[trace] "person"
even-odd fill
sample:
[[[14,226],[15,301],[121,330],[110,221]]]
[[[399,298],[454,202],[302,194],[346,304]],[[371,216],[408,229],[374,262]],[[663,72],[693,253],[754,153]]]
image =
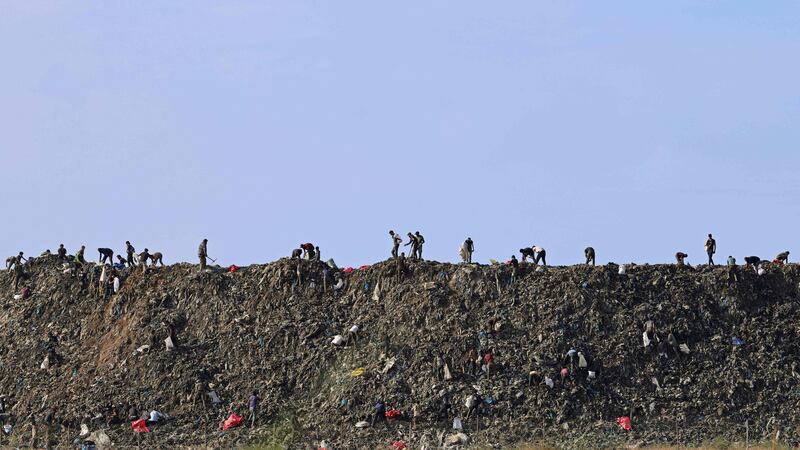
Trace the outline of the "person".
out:
[[[125,268],[126,264],[126,260],[121,255],[117,255],[117,258],[118,262],[113,265],[114,268],[120,270]]]
[[[473,413],[478,413],[478,408],[482,401],[480,396],[475,389],[472,394],[468,396],[465,402],[465,406],[467,407],[467,413],[464,419],[468,420],[471,417]]]
[[[422,255],[423,245],[425,241],[424,237],[421,235],[419,231],[416,231],[415,236],[417,244],[417,259],[422,259]]]
[[[409,258],[412,259],[416,258],[418,244],[416,236],[412,233],[410,231],[407,235],[407,236],[409,240],[408,241],[404,246],[411,246],[410,252],[409,254]]]
[[[21,265],[23,260],[25,259],[23,255],[25,254],[22,252],[18,252],[20,253],[16,256],[12,256],[7,258],[6,261],[6,268],[7,270],[17,265]]]
[[[732,256],[729,255],[727,259],[727,265],[730,266],[735,266],[736,264],[736,259]]]
[[[755,256],[748,256],[744,258],[746,265],[747,268],[753,266],[756,271],[758,270],[761,260],[759,257]]]
[[[535,256],[533,249],[529,247],[525,247],[527,248],[522,248],[518,251],[521,253],[522,257],[522,262],[526,262],[527,258],[531,258],[531,260],[534,260]]]
[[[57,256],[59,260],[65,260],[67,256],[67,251],[63,244],[64,243],[60,244],[58,249],[57,252]]]
[[[778,254],[775,259],[778,263],[784,264],[788,263],[788,258],[790,253],[789,251],[785,251]]]
[[[21,263],[19,261],[19,256],[14,264],[14,289],[16,290],[18,287],[20,282],[24,277],[23,267]]]
[[[113,255],[114,253],[112,249],[108,248],[98,248],[99,256],[99,263],[104,264],[107,260],[111,263],[113,263]]]
[[[314,255],[314,245],[311,243],[307,243],[300,245],[300,247],[303,251],[303,258],[309,260],[313,259]]]
[[[249,411],[250,417],[250,427],[252,428],[255,426],[258,406],[260,400],[258,395],[258,391],[254,390],[249,398],[247,403]]]
[[[50,249],[46,249],[40,256],[41,257],[50,257],[52,255]]]
[[[392,258],[398,258],[398,253],[399,247],[402,242],[402,238],[396,233],[390,229],[389,234],[392,241],[392,247],[391,254]]]
[[[677,265],[682,266],[685,264],[685,257],[686,259],[689,255],[683,252],[677,252],[675,255]]]
[[[512,254],[511,258],[509,262],[512,268],[511,279],[511,283],[513,284],[516,278],[518,269],[519,267],[519,262],[516,258],[516,256]]]
[[[206,260],[208,256],[207,253],[207,247],[208,239],[203,239],[198,249],[198,255],[200,262],[200,272],[204,271],[206,268]]]
[[[386,419],[385,415],[386,409],[385,403],[381,400],[378,400],[374,407],[374,414],[372,418],[371,425],[374,429],[376,422],[383,422],[386,426]]]
[[[85,245],[82,245],[75,255],[75,260],[78,264],[82,265],[86,264],[86,261],[84,257],[85,249]]]
[[[472,263],[472,254],[474,251],[474,244],[471,238],[469,236],[463,243],[460,250],[461,257],[463,262],[468,263]]]
[[[321,254],[320,250],[318,246],[315,246],[314,251],[314,256],[313,260],[319,262],[321,259]]]
[[[591,261],[591,265],[595,267],[595,251],[593,247],[588,247],[585,249],[586,265],[588,265]]]
[[[148,261],[149,260],[151,256],[148,249],[146,247],[143,252],[142,252],[138,255],[139,265],[142,269],[143,273],[146,273],[146,269]]]
[[[534,246],[533,245],[532,250],[534,254],[534,262],[533,260],[534,265],[536,265],[541,261],[544,267],[545,265],[546,267],[546,250],[543,248],[539,246]]]
[[[165,419],[166,417],[164,414],[156,410],[151,410],[147,419],[147,423],[151,424],[158,423],[161,419]]]
[[[293,249],[291,256],[292,259],[298,259],[301,257],[302,253],[302,249],[297,248],[299,249]]]
[[[716,242],[713,238],[711,233],[709,233],[704,247],[708,255],[708,264],[713,266],[715,264],[713,260],[713,256],[716,251]]]
[[[395,274],[398,281],[405,271],[405,252],[402,252],[399,257],[396,258],[396,269]]]
[[[134,267],[135,263],[134,258],[135,253],[135,249],[129,241],[126,241],[125,244],[126,244],[127,262],[129,268],[130,268]]]
[[[151,256],[150,254],[151,265],[154,266],[158,263],[159,264],[163,267],[164,265],[163,260],[163,256],[161,252],[154,252]]]

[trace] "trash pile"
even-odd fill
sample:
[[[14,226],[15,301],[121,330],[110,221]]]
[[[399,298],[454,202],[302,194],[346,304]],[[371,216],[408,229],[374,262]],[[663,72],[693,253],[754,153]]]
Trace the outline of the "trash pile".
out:
[[[279,428],[283,445],[294,448],[372,448],[501,447],[516,443],[543,442],[569,447],[653,443],[696,444],[719,437],[733,441],[776,439],[794,446],[800,443],[796,420],[800,405],[799,267],[764,263],[761,276],[754,269],[663,265],[536,267],[522,262],[517,270],[502,264],[486,266],[407,260],[401,265],[392,260],[342,271],[332,262],[284,259],[265,265],[230,268],[213,267],[204,272],[189,264],[120,271],[112,277],[96,264],[72,269],[53,256],[33,259],[24,265],[23,287],[13,288],[13,273],[1,272],[0,418],[4,426],[0,446],[28,445],[35,426],[38,441],[75,449],[89,441],[98,447],[136,445],[170,449],[180,445],[231,448],[272,439]],[[254,390],[262,400],[252,428],[247,399]]]

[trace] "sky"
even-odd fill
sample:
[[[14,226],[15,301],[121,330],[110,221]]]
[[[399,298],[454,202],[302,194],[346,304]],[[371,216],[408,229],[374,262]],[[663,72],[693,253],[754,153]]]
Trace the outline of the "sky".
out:
[[[198,243],[208,237],[209,255],[223,265],[261,263],[289,255],[301,242],[313,242],[340,265],[371,264],[390,256],[389,230],[421,232],[427,238],[423,257],[457,262],[459,244],[469,236],[475,241],[475,261],[506,260],[524,246],[544,246],[550,264],[576,264],[589,244],[596,249],[598,262],[670,263],[679,249],[689,254],[688,263],[703,263],[705,235],[714,232],[721,262],[727,255],[772,257],[782,250],[798,251],[800,99],[800,3],[792,1],[754,2],[697,2],[461,1],[457,2],[289,1],[98,2],[21,0],[4,2],[0,21],[0,166],[5,214],[0,222],[0,253],[36,255],[63,242],[71,252],[84,243],[91,258],[101,246],[123,251],[125,241],[163,253],[165,262],[195,261]]]

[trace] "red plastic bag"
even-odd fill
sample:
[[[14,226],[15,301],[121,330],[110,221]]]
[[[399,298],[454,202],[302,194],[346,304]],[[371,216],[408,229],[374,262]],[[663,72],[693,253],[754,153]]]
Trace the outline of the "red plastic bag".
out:
[[[621,416],[616,419],[616,423],[620,425],[620,427],[627,431],[633,430],[632,429],[630,416]]]
[[[224,421],[223,426],[223,430],[225,431],[231,428],[237,427],[241,425],[243,418],[236,414],[237,413],[232,413],[229,418]]]
[[[343,269],[342,272],[347,274],[352,273],[354,269],[351,267],[347,267]]]
[[[229,273],[234,273],[238,271],[239,267],[235,265],[231,265],[228,270]]]
[[[400,416],[401,415],[401,411],[396,409],[392,409],[385,412],[384,414],[386,418],[395,418]]]
[[[569,372],[570,371],[566,368],[562,368],[560,372],[561,377],[564,378],[568,376]]]
[[[365,270],[369,269],[370,266],[368,265],[363,265],[359,267],[359,270]]]
[[[130,423],[134,432],[139,433],[146,433],[150,432],[149,428],[148,428],[144,419],[139,419]]]
[[[407,448],[406,444],[402,441],[396,441],[393,443],[393,447],[397,450],[402,450]]]

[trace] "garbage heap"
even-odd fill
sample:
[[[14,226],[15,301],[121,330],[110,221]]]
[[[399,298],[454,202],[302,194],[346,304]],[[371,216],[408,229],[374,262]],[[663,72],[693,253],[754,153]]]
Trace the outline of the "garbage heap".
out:
[[[13,289],[13,272],[0,273],[3,303],[0,321],[0,394],[4,395],[2,419],[11,429],[0,445],[26,445],[35,426],[40,440],[66,448],[88,438],[104,446],[236,448],[259,442],[292,448],[436,448],[449,445],[502,447],[518,443],[544,442],[568,447],[658,443],[695,444],[718,438],[734,441],[776,439],[796,446],[800,439],[796,426],[800,409],[798,266],[765,264],[761,273],[744,268],[655,265],[549,267],[453,264],[408,260],[402,266],[391,260],[353,270],[313,261],[283,259],[269,264],[227,269],[216,267],[201,273],[191,264],[111,272],[91,263],[79,269],[50,256],[27,262],[18,289]],[[167,417],[138,434],[130,425],[154,409]],[[255,427],[248,427],[246,401],[255,389],[262,398]],[[222,431],[222,424],[233,412],[245,418],[241,426]],[[118,277],[116,292],[108,286],[110,277]],[[376,416],[376,402],[386,405]]]

